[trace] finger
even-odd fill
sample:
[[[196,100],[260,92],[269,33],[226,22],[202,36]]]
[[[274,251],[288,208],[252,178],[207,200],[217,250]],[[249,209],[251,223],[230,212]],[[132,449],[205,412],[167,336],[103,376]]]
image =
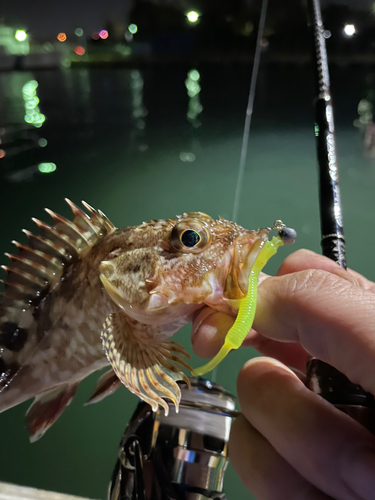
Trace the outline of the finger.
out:
[[[259,500],[267,499],[278,500],[292,499],[315,500],[327,500],[331,498],[318,490],[293,469],[275,450],[265,438],[241,415],[232,425],[229,443],[229,454],[232,465],[246,488]]]
[[[278,277],[270,277],[261,284],[258,291],[258,303],[254,327],[259,334],[268,338],[281,341],[298,342],[312,355],[330,364],[347,375],[353,383],[358,383],[370,392],[375,390],[375,372],[374,368],[375,352],[375,295],[332,274],[319,270],[309,270]]]
[[[207,306],[201,310],[199,312],[193,319],[191,342],[194,352],[199,356],[205,358],[211,358],[219,351],[224,342],[225,336],[235,321],[235,317],[229,315],[215,310]]]
[[[370,291],[375,292],[375,283],[374,283],[355,271],[350,269],[346,270],[342,268],[335,262],[327,257],[315,253],[309,250],[301,249],[289,255],[283,262],[278,271],[277,275],[279,276],[309,269],[319,269],[329,272],[349,281],[353,284]]]
[[[211,358],[215,356],[220,349],[224,342],[225,337],[234,322],[235,318],[224,313],[216,311],[208,307],[200,311],[193,321],[192,334],[192,344],[195,354],[203,358]],[[276,358],[285,364],[294,368],[304,373],[309,355],[301,345],[297,343],[284,343],[266,338],[258,334],[254,331],[251,331],[243,343],[243,346],[252,347],[256,349],[259,353]]]
[[[194,351],[197,355],[207,358],[213,357],[218,352],[224,341],[226,334],[234,321],[231,317],[208,308],[207,307],[193,324],[192,342]],[[321,269],[375,293],[375,284],[353,271],[346,271],[337,264],[328,258],[307,250],[298,250],[286,258],[279,270],[277,275],[282,275],[309,269]],[[305,349],[297,344],[280,344],[281,337],[276,341],[267,338],[252,331],[244,342],[243,346],[252,346],[263,354],[274,357],[282,362],[299,370],[304,370],[306,362],[309,356]],[[269,277],[262,275],[261,283]]]
[[[375,437],[359,424],[315,394],[308,390],[290,370],[270,358],[254,358],[245,365],[239,374],[237,387],[239,401],[244,415],[251,424],[297,472],[309,482],[328,495],[341,500],[369,500],[374,498],[375,479],[373,472],[375,468]]]
[[[192,334],[192,343],[194,351],[198,356],[205,358],[210,358],[216,355],[223,343],[226,335],[228,331],[234,322],[234,317],[228,316],[209,307],[205,307],[195,317],[193,321]],[[308,250],[302,249],[295,252],[286,258],[280,268],[277,274],[282,275],[308,269],[319,269],[328,271],[352,282],[357,285],[361,278],[364,285],[368,287],[370,283],[375,286],[375,285],[358,274],[358,280],[342,268],[332,260]],[[253,331],[242,345],[253,347],[263,354],[277,358],[289,366],[294,366],[300,370],[304,369],[306,363],[307,355],[306,351],[302,348],[297,347],[298,344],[281,346],[279,342],[275,342],[258,335]],[[259,279],[259,285],[270,276],[262,273]]]
[[[225,313],[212,308],[208,306],[205,306],[194,314],[192,327],[191,340],[194,352],[199,356],[205,358],[213,357],[220,349],[224,342],[225,337],[228,331],[232,326],[235,320],[236,315],[235,313],[231,313],[228,305],[228,314]],[[269,276],[261,272],[259,278],[259,283],[260,283]]]
[[[306,363],[311,357],[299,343],[291,342],[293,343],[285,343],[266,338],[253,331],[252,331],[245,340],[242,345],[252,347],[257,350],[260,354],[275,358],[290,367],[292,367],[303,373],[306,371]]]

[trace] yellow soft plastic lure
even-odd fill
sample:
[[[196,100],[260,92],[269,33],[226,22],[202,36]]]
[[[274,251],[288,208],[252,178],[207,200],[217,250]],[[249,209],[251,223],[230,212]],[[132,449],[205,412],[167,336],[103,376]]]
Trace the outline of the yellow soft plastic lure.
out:
[[[226,356],[232,349],[237,349],[241,346],[252,326],[256,310],[257,292],[258,279],[261,271],[271,257],[276,254],[279,247],[285,244],[293,243],[297,233],[292,228],[286,228],[280,221],[276,221],[280,224],[275,228],[279,229],[278,235],[273,237],[271,241],[266,241],[260,251],[254,263],[249,276],[248,289],[248,293],[240,302],[238,314],[234,323],[226,335],[224,344],[217,355],[206,364],[192,371],[192,376],[200,376],[214,369]]]

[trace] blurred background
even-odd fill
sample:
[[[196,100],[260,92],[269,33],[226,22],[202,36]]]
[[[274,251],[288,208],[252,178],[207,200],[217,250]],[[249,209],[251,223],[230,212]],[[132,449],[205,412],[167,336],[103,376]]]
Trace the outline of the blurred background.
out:
[[[23,240],[21,228],[33,230],[32,216],[48,221],[44,206],[69,217],[65,196],[77,203],[82,199],[105,212],[116,226],[136,225],[154,218],[168,218],[185,211],[203,211],[215,217],[232,218],[243,130],[261,4],[260,0],[105,0],[66,0],[62,2],[19,0],[3,0],[0,15],[0,252],[12,252],[11,239]],[[304,0],[270,0],[265,28],[248,154],[237,222],[248,228],[266,227],[278,218],[297,230],[298,238],[293,248],[281,249],[266,269],[272,275],[288,252],[303,247],[320,252],[320,242],[314,127],[314,69],[311,62],[312,42],[307,26]],[[375,69],[375,3],[367,0],[322,0],[330,67],[337,136],[348,265],[375,280],[374,247],[375,126],[373,120]],[[95,498],[104,498],[121,436],[138,400],[124,389],[97,405],[83,408],[98,378],[97,373],[82,383],[71,406],[41,440],[30,446],[23,421],[28,403],[0,414],[0,480]],[[237,372],[246,360],[257,353],[244,348],[225,359],[218,369],[217,382],[235,394]],[[225,487],[228,498],[251,498],[229,467]],[[190,350],[190,327],[186,327],[175,336]],[[193,367],[202,363],[193,356]]]

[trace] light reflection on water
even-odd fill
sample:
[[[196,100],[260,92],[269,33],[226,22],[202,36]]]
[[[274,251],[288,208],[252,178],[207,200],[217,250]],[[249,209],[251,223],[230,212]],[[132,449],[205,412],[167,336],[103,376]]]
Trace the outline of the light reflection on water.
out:
[[[63,201],[65,195],[77,203],[82,199],[103,210],[117,226],[133,225],[154,218],[167,218],[183,212],[200,210],[214,216],[229,217],[232,211],[250,73],[248,68],[215,66],[211,68],[156,68],[99,70],[93,69],[0,73],[0,137],[5,155],[0,161],[1,187],[0,207],[2,215],[0,252],[11,250],[11,239],[18,238],[22,227],[32,228],[30,216],[42,217],[44,205],[68,217],[68,212]],[[280,218],[299,232],[295,248],[304,247],[319,251],[319,231],[312,98],[313,84],[306,68],[283,68],[265,67],[260,73],[238,222],[251,229],[268,225]],[[103,496],[114,463],[118,440],[137,400],[124,391],[91,408],[82,408],[81,404],[90,392],[95,376],[82,384],[77,400],[39,443],[29,447],[22,423],[25,405],[0,415],[0,426],[8,431],[1,436],[1,448],[10,451],[0,455],[0,479],[99,498]],[[363,157],[360,134],[353,124],[363,92],[364,71],[353,76],[350,69],[333,70],[332,75],[344,215],[349,265],[375,279],[372,249],[374,236],[368,229],[372,224],[374,210],[373,191],[375,167],[372,159]],[[37,81],[41,109],[46,118],[41,130],[24,123],[23,86],[32,79]],[[236,374],[250,354],[246,349],[235,353],[221,365],[217,381],[234,393]],[[245,498],[245,492],[230,472],[226,487],[228,498]],[[59,167],[50,176],[34,172],[39,164],[47,164]],[[274,273],[287,250],[282,249],[267,269]],[[178,337],[191,352],[188,327]],[[341,81],[348,82],[344,90]]]
[[[132,115],[134,119],[134,123],[135,129],[132,134],[132,140],[136,149],[141,152],[147,152],[148,146],[144,139],[146,136],[146,120],[148,112],[144,104],[144,98],[143,94],[144,82],[141,72],[136,69],[130,71],[130,84],[132,100]]]
[[[203,110],[203,107],[200,100],[201,85],[200,84],[200,72],[196,69],[192,69],[187,72],[187,77],[185,81],[185,85],[188,97],[188,103],[186,115],[188,121],[192,126],[190,142],[190,151],[182,151],[179,156],[181,161],[191,163],[195,161],[201,147],[200,143],[198,130],[202,125],[199,117]]]

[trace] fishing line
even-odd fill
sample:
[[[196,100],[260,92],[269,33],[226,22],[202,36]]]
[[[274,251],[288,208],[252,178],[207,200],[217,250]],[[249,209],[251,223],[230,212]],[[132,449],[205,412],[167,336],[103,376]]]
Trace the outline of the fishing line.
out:
[[[261,41],[263,37],[267,8],[268,0],[262,0],[262,4],[257,36],[256,47],[253,66],[250,87],[243,134],[239,167],[232,216],[232,221],[236,221],[238,216],[241,193],[244,174],[247,157],[249,136],[256,88],[262,46],[261,45]]]
[[[246,112],[242,142],[236,189],[235,192],[232,216],[232,221],[237,221],[242,185],[247,157],[249,136],[255,96],[256,85],[260,63],[261,49],[261,41],[263,37],[268,3],[268,0],[262,0],[262,4],[260,17],[257,36],[256,47],[253,64],[249,94]],[[218,366],[212,372],[211,380],[216,383]]]

